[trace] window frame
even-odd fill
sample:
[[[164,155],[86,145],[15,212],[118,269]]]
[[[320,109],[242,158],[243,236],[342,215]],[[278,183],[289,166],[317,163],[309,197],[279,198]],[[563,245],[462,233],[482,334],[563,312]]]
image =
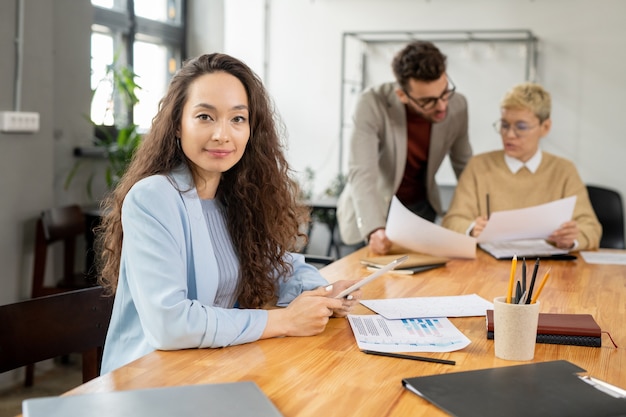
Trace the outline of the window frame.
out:
[[[168,4],[175,6],[179,5],[180,17],[179,22],[171,23],[154,20],[135,15],[134,6],[134,0],[126,0],[126,9],[111,9],[93,5],[93,18],[91,33],[103,33],[113,36],[114,50],[119,50],[119,63],[134,68],[134,44],[136,40],[149,42],[164,46],[174,53],[171,57],[178,63],[182,62],[182,57],[186,56],[186,20],[187,0],[168,0]],[[128,123],[134,123],[134,109],[116,106],[115,115]]]

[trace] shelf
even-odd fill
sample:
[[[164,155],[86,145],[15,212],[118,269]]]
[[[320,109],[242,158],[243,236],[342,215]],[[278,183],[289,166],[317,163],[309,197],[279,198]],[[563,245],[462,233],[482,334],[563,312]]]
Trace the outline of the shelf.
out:
[[[100,147],[93,146],[89,147],[75,147],[72,154],[76,157],[82,158],[101,159],[105,159],[107,155],[106,154],[106,150]]]

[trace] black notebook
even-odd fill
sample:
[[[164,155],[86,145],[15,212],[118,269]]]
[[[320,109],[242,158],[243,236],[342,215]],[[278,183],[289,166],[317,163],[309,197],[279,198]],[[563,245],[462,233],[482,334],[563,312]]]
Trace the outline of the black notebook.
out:
[[[586,382],[577,375],[585,370],[567,361],[556,361],[536,363],[403,379],[402,384],[408,390],[419,395],[450,414],[459,417],[591,417],[607,417],[626,416],[626,398],[615,396],[626,395],[626,391],[611,386],[611,395]]]

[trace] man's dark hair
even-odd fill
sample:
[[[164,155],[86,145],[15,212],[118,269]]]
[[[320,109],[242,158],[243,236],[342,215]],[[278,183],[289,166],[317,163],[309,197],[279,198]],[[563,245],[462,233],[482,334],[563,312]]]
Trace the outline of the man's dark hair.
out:
[[[397,81],[403,89],[408,89],[409,79],[413,78],[417,80],[430,82],[439,79],[446,70],[446,57],[433,43],[425,41],[415,41],[407,45],[400,51],[395,56],[392,62],[392,68]]]

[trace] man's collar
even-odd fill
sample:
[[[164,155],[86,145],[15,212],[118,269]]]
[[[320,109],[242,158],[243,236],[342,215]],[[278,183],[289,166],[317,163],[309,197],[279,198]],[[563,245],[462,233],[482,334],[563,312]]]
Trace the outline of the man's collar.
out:
[[[534,174],[537,170],[541,162],[542,158],[542,153],[539,148],[536,153],[525,163],[517,159],[504,154],[505,162],[511,172],[515,174],[521,169],[525,166],[530,172]]]

